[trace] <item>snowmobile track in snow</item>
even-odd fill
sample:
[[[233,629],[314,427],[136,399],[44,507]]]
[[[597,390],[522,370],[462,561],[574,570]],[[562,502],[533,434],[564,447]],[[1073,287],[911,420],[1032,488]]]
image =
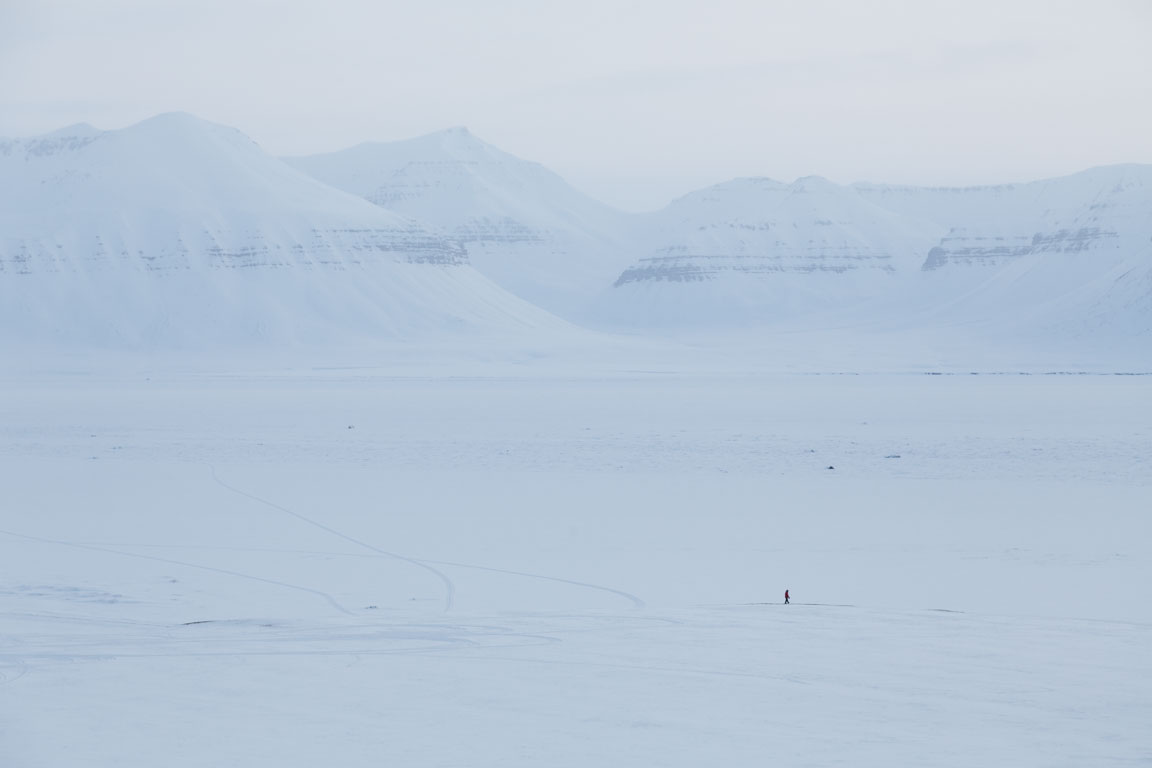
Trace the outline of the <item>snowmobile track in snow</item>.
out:
[[[29,669],[27,664],[20,658],[13,658],[11,666],[15,668],[14,672],[0,666],[0,686],[8,685],[14,683],[27,674]]]
[[[433,573],[444,583],[446,594],[444,611],[449,611],[453,607],[455,592],[455,583],[435,565],[470,569],[555,582],[608,593],[621,597],[632,603],[633,608],[638,610],[645,608],[645,602],[634,594],[618,589],[565,578],[492,567],[454,562],[427,560],[412,558],[384,550],[273,502],[237,488],[220,479],[214,466],[208,465],[217,484],[232,492],[287,514],[338,537],[381,555],[415,565]]]
[[[356,615],[342,605],[332,596],[324,592],[307,587],[230,570],[183,561],[129,552],[98,546],[17,533],[0,529],[0,534],[22,539],[61,546],[159,562],[222,574],[238,578],[250,580],[307,593],[320,597],[336,610],[346,615]]]
[[[469,564],[441,561],[420,561],[445,566],[471,569],[535,579],[555,582],[609,593],[623,598],[631,602],[633,609],[640,610],[646,606],[645,602],[637,596],[625,591],[613,588],[559,577]]]
[[[401,561],[406,562],[430,572],[442,582],[445,590],[444,611],[449,611],[453,608],[455,593],[455,584],[446,574],[424,562],[382,549],[364,541],[353,537],[338,530],[290,509],[235,487],[220,479],[214,466],[207,464],[214,481],[222,487],[231,492],[284,513],[344,540],[379,554]]]

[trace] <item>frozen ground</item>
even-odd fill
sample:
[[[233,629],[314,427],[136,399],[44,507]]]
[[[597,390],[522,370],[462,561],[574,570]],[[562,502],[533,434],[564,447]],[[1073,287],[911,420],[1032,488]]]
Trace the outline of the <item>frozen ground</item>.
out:
[[[1152,504],[1152,377],[1103,375],[927,375],[917,372],[784,372],[535,365],[449,366],[300,368],[214,375],[143,366],[110,375],[74,366],[3,375],[0,392],[0,762],[5,766],[368,766],[1139,765],[1152,763]],[[779,605],[785,587],[797,604]]]

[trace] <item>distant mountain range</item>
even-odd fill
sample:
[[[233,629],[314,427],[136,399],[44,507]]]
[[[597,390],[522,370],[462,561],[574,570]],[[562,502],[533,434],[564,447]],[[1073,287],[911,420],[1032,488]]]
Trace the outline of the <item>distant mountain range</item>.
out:
[[[470,267],[465,249],[417,222],[319,182],[266,153],[238,131],[182,114],[165,114],[119,131],[99,131],[82,124],[33,139],[0,142],[0,329],[14,340],[105,346],[190,346],[308,342],[321,343],[350,336],[398,338],[430,332],[561,324],[545,312],[508,294]]]
[[[597,328],[661,331],[767,327],[777,323],[965,327],[1143,338],[1152,332],[1152,166],[1112,166],[1046,181],[986,187],[925,188],[860,184],[842,186],[814,176],[787,184],[765,179],[737,179],[686,195],[655,214],[625,214],[585,196],[540,165],[515,158],[456,128],[407,141],[363,145],[328,155],[276,159],[234,129],[171,113],[114,132],[78,125],[36,138],[0,142],[0,333],[10,338],[129,346],[322,341],[336,337],[401,338],[435,334],[564,326],[554,315]]]
[[[1122,333],[1152,331],[1152,166],[1102,167],[1067,177],[1017,185],[962,188],[919,188],[858,184],[844,187],[813,176],[786,185],[766,179],[739,179],[686,195],[657,214],[659,225],[647,251],[621,274],[606,309],[621,321],[637,324],[722,325],[757,323],[835,309],[842,317],[847,307],[860,305],[859,319],[900,316],[907,322],[1000,323],[1007,320],[1032,327],[1103,326]]]

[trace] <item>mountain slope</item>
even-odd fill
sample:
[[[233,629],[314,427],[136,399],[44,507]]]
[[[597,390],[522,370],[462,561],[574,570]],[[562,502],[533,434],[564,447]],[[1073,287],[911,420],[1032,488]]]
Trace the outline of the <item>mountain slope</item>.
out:
[[[920,329],[945,326],[1062,337],[1115,335],[1140,340],[1152,332],[1152,166],[1114,166],[1027,184],[963,188],[924,188],[860,184],[841,186],[813,176],[790,183],[741,178],[686,195],[654,215],[626,215],[585,197],[538,164],[524,162],[456,128],[404,142],[374,144],[285,162],[269,156],[238,131],[174,113],[114,132],[79,124],[33,139],[0,141],[0,337],[6,344],[56,342],[106,346],[185,346],[414,337],[423,334],[563,325],[531,302],[590,325],[649,329],[754,328],[777,324]]]
[[[685,195],[655,215],[650,243],[642,256],[620,275],[601,305],[606,314],[629,325],[680,326],[754,324],[833,308],[895,290],[901,277],[917,268],[921,253],[939,236],[940,227],[928,222],[908,221],[860,197],[854,190],[838,186],[817,176],[786,184],[763,178],[738,179]]]
[[[461,244],[473,265],[503,287],[532,302],[570,317],[579,317],[589,298],[613,280],[630,258],[634,217],[615,210],[576,191],[559,177],[539,164],[519,159],[475,138],[464,128],[455,128],[405,141],[363,144],[340,152],[285,159],[288,163],[328,184],[360,196],[380,206],[420,220],[441,235]]]
[[[927,252],[922,268],[925,275],[917,287],[920,299],[938,302],[933,312],[940,320],[994,324],[1008,322],[1076,333],[1099,331],[1140,334],[1152,331],[1152,166],[1127,165],[1096,168],[1069,176],[1023,184],[952,189],[935,189],[855,185],[861,196],[900,215],[928,218],[947,228],[947,233]]]
[[[115,132],[76,126],[38,138],[0,142],[0,318],[8,338],[116,345],[190,345],[226,342],[323,341],[350,336],[374,337],[484,327],[496,328],[555,323],[547,315],[503,292],[470,268],[464,250],[407,219],[319,183],[267,154],[240,132],[181,114],[167,114]]]
[[[614,323],[650,328],[728,327],[780,322],[919,327],[936,324],[981,326],[998,333],[1010,328],[1053,334],[1142,334],[1152,331],[1152,167],[1118,166],[1028,184],[965,188],[920,188],[856,184],[846,188],[812,176],[787,185],[766,179],[738,179],[684,196],[657,214],[643,255],[622,272],[600,303],[601,315]]]

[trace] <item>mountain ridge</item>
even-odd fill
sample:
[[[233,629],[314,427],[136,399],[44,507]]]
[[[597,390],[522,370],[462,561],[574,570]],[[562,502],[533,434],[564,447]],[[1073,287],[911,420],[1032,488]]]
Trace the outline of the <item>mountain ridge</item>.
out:
[[[476,138],[467,129],[453,128],[401,141],[364,143],[340,152],[291,158],[286,161],[321,181],[424,222],[442,236],[460,243],[477,269],[522,298],[571,319],[579,319],[587,297],[609,285],[627,262],[633,218],[576,190],[544,165],[519,158]]]
[[[528,325],[558,323],[539,308],[591,327],[613,330],[763,327],[826,315],[844,322],[1015,328],[1047,329],[1051,333],[1152,332],[1152,165],[1133,163],[1095,167],[1066,176],[1009,184],[937,188],[860,182],[843,185],[813,174],[785,182],[761,176],[739,177],[684,194],[653,214],[624,214],[578,191],[543,165],[516,157],[456,126],[399,142],[367,142],[333,153],[277,160],[238,130],[181,113],[167,113],[112,132],[77,123],[34,138],[0,140],[0,275],[6,277],[7,304],[32,310],[36,296],[12,296],[12,276],[117,275],[147,317],[156,312],[140,274],[195,274],[208,281],[194,290],[223,291],[233,304],[253,290],[281,326],[290,312],[268,303],[276,290],[314,310],[341,295],[334,276],[373,272],[350,305],[365,308],[360,325],[390,332],[423,324],[462,328],[475,321]],[[207,286],[221,270],[278,276],[265,284]],[[187,307],[179,322],[168,326],[195,323]],[[136,325],[127,312],[118,323]]]
[[[72,135],[9,141],[0,144],[0,316],[7,338],[131,346],[319,342],[353,336],[368,338],[560,325],[558,320],[506,293],[470,268],[464,249],[407,218],[319,182],[271,156],[241,132],[181,113],[169,113],[114,131],[65,131]]]

